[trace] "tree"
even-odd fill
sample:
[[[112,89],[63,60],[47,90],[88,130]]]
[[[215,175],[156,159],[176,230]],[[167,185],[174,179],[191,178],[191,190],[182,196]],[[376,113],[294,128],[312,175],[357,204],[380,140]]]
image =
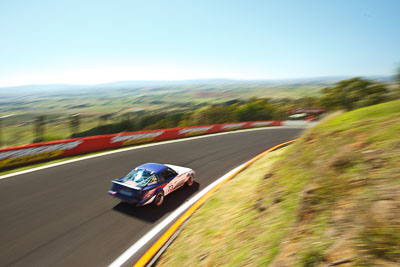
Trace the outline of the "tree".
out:
[[[41,115],[37,117],[34,122],[34,128],[35,138],[33,142],[40,142],[44,141],[45,127],[46,120],[46,116],[42,115]]]
[[[203,125],[204,124],[215,124],[235,121],[235,119],[231,110],[229,106],[215,105],[213,105],[198,114],[199,115],[198,117],[197,124]]]
[[[396,90],[397,89],[394,95],[394,97],[395,99],[400,98],[400,64],[398,68],[397,67],[396,80],[397,86]]]
[[[400,90],[400,65],[397,69],[396,77],[396,81],[399,88]]]
[[[80,115],[79,113],[77,114],[71,115],[70,120],[70,124],[71,136],[78,133],[79,132],[80,124]]]
[[[265,99],[250,98],[247,103],[241,106],[235,111],[237,118],[238,121],[245,121],[264,120],[268,120],[273,118],[275,112],[274,108],[269,102],[269,100]]]
[[[307,108],[305,107],[311,108],[315,107],[316,108],[320,107],[320,101],[318,98],[314,97],[302,97],[297,99],[293,101],[292,101],[295,107],[300,107]],[[289,102],[290,104],[290,100],[286,102]]]
[[[357,108],[376,104],[382,102],[386,100],[386,94],[388,91],[383,84],[377,83],[364,79],[356,77],[351,79],[345,80],[339,82],[334,86],[323,89],[323,96],[320,102],[326,107],[332,109],[342,109],[351,110]]]
[[[111,113],[107,114],[103,114],[98,117],[98,125],[101,126],[107,124],[107,121],[111,118],[113,114]]]

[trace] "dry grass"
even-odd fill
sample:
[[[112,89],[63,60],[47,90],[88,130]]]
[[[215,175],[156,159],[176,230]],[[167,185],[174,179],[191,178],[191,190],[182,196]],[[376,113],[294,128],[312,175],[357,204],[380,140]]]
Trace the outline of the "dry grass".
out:
[[[209,199],[186,226],[177,239],[161,258],[158,264],[166,266],[324,266],[341,261],[341,266],[398,266],[400,262],[400,168],[399,160],[400,152],[400,100],[387,103],[358,110],[333,117],[307,132],[296,144],[261,159],[240,174]]]

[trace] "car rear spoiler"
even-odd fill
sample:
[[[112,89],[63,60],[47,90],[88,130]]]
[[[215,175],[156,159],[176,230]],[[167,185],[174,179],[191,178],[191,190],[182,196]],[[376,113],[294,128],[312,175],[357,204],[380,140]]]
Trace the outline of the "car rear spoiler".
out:
[[[124,183],[118,182],[117,180],[113,180],[110,182],[117,184],[122,185],[122,186],[137,190],[142,190],[142,188],[134,186],[129,185]]]

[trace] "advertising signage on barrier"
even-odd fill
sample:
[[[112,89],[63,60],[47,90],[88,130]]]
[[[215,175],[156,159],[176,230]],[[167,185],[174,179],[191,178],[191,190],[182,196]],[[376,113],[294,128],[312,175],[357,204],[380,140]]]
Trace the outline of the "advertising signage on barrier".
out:
[[[262,127],[267,126],[274,125],[275,121],[258,121],[260,122],[255,122],[251,123],[251,126],[254,127]]]
[[[160,141],[176,139],[180,138],[233,130],[269,126],[277,126],[281,125],[282,121],[252,121],[250,122],[240,122],[177,128],[132,132],[87,137],[32,144],[24,146],[6,148],[0,149],[0,169],[25,165],[33,163],[92,152],[116,148],[131,145]]]
[[[0,168],[12,166],[17,165],[21,165],[27,163],[34,162],[57,157],[64,154],[67,151],[72,150],[79,146],[84,141],[80,140],[75,141],[67,142],[52,144],[38,146],[28,147],[28,146],[10,150],[0,151]]]
[[[201,135],[202,134],[209,133],[211,129],[212,129],[216,126],[204,126],[200,127],[190,127],[181,129],[178,131],[178,135],[189,136]]]
[[[234,130],[239,129],[246,125],[246,123],[233,123],[229,124],[225,124],[221,126],[221,130],[226,131],[230,130]]]
[[[164,131],[153,131],[155,132],[141,133],[137,133],[122,135],[115,136],[111,138],[110,142],[111,144],[115,143],[122,142],[122,146],[135,144],[147,142],[151,142],[164,133]]]

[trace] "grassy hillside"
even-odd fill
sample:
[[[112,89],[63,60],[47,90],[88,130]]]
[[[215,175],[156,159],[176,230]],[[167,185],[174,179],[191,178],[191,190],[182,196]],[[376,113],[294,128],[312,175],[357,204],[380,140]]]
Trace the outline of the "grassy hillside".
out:
[[[232,180],[208,200],[188,223],[175,241],[158,262],[158,266],[348,266],[400,266],[400,101],[394,101],[334,116],[306,132],[297,143],[262,158]]]

